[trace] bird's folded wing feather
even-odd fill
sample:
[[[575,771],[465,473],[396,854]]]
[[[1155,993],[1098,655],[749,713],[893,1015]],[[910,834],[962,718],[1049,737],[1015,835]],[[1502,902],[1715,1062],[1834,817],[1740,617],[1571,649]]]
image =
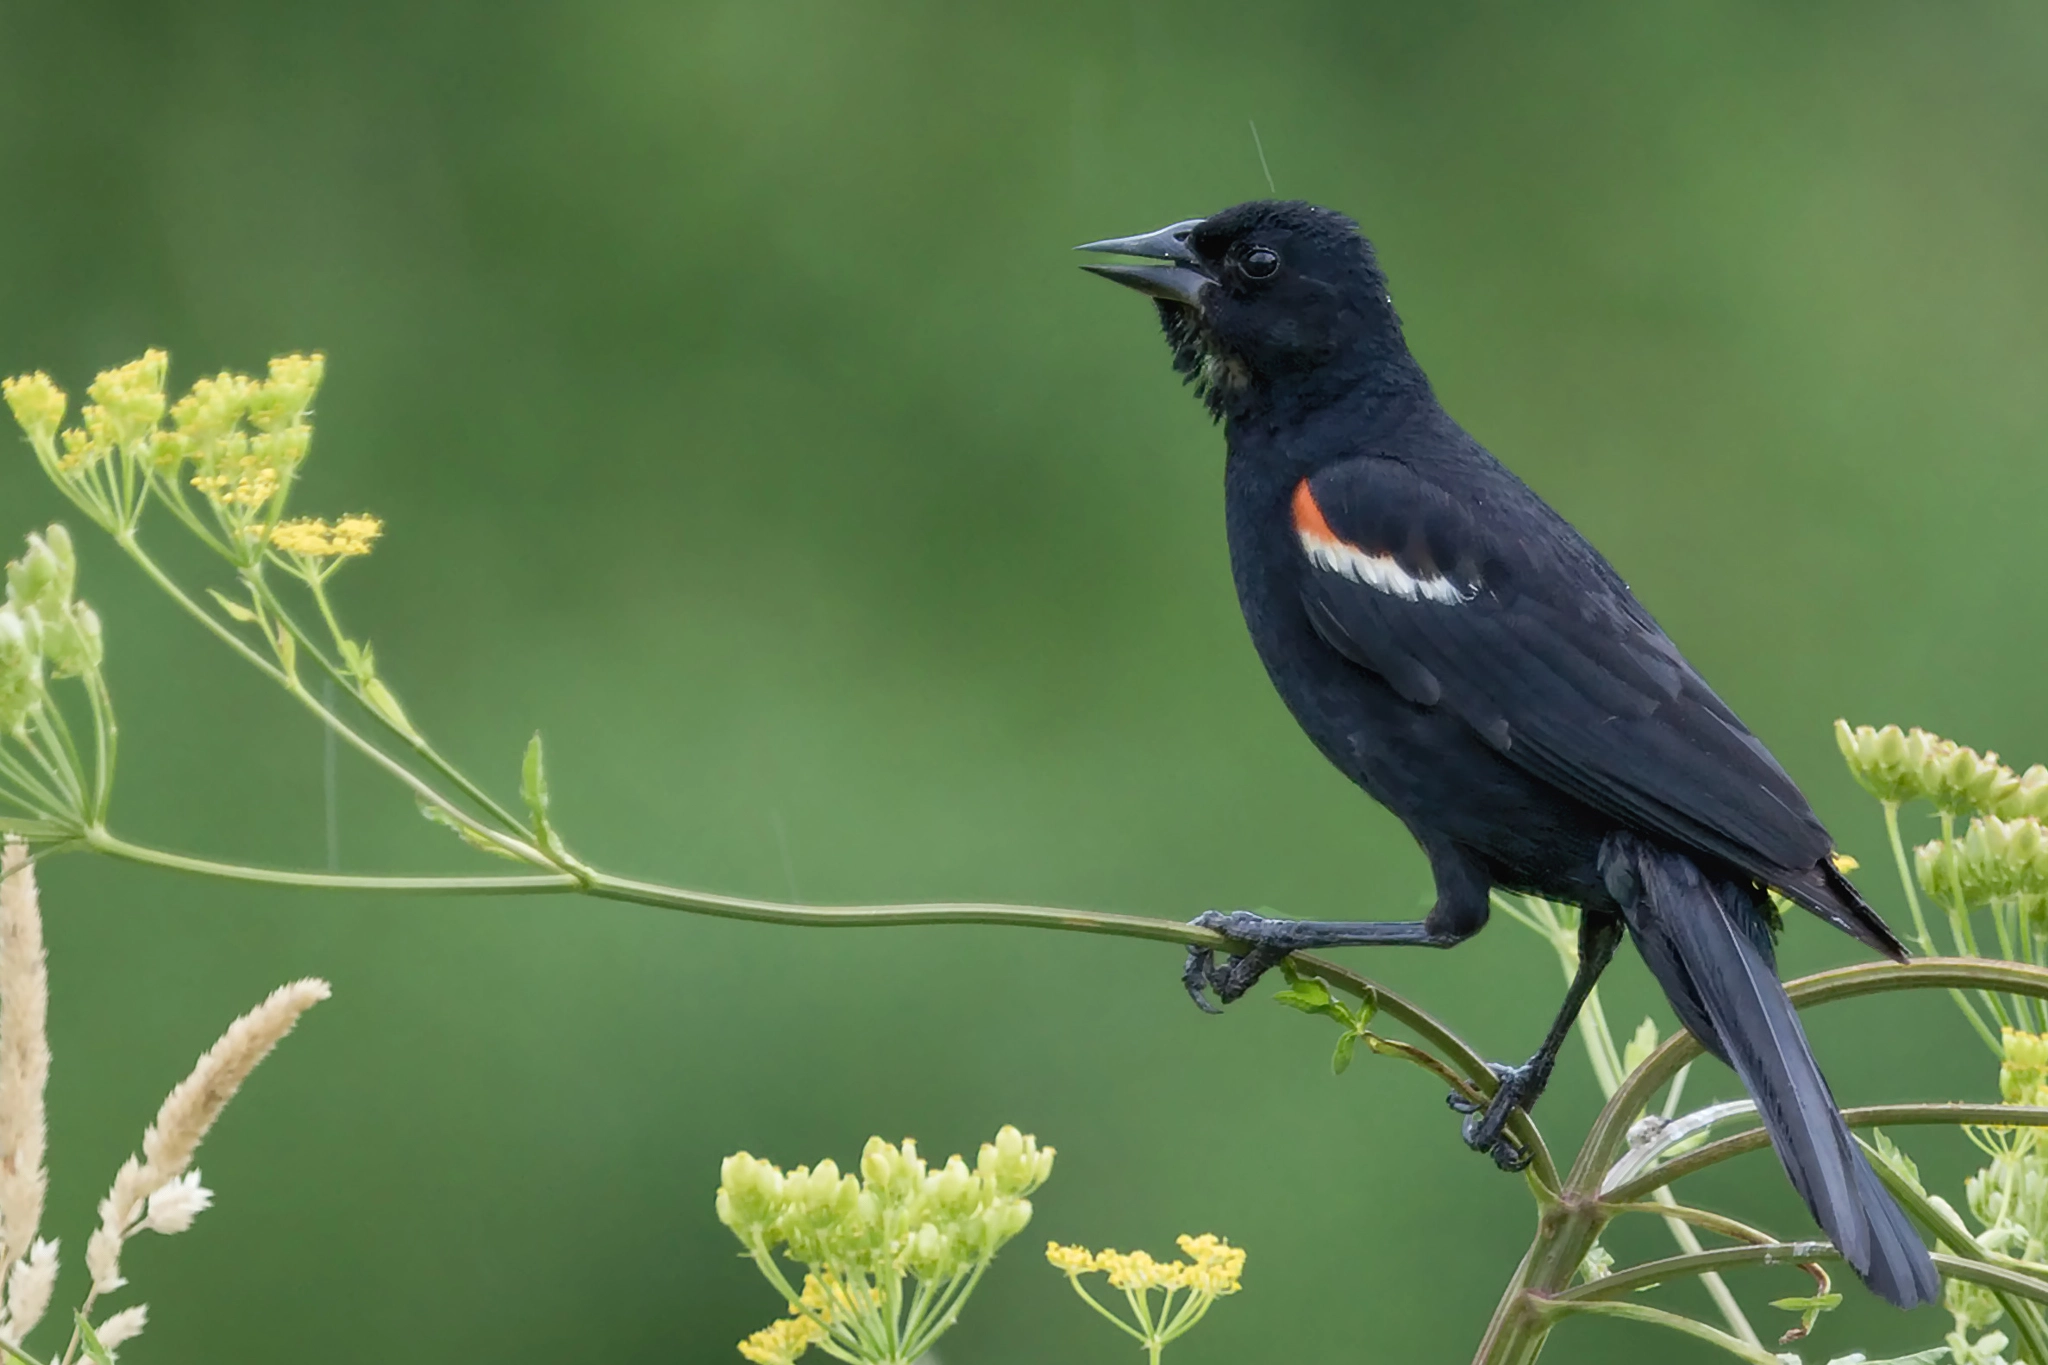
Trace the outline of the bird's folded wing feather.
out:
[[[1325,470],[1296,488],[1292,511],[1304,558],[1303,603],[1320,636],[1353,662],[1382,676],[1410,702],[1447,708],[1515,763],[1617,820],[1722,859],[1762,880],[1811,867],[1831,853],[1831,840],[1790,778],[1692,668],[1597,552],[1532,494],[1511,483],[1453,494],[1399,460],[1367,455]]]

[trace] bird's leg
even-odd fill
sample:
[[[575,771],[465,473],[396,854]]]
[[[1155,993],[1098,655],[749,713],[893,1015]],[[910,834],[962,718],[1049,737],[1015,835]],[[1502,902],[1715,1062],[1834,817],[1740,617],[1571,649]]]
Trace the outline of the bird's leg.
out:
[[[1431,839],[1422,841],[1437,881],[1437,901],[1426,918],[1419,921],[1365,922],[1270,919],[1249,911],[1208,911],[1191,922],[1245,946],[1218,966],[1209,947],[1190,946],[1182,979],[1195,1003],[1209,1013],[1219,1012],[1205,994],[1212,989],[1220,1002],[1227,1004],[1242,996],[1268,970],[1292,952],[1338,946],[1406,945],[1448,948],[1464,941],[1485,925],[1489,911],[1490,876],[1477,860],[1454,846]]]
[[[1531,1111],[1548,1083],[1558,1055],[1587,997],[1613,956],[1623,936],[1624,924],[1618,914],[1584,911],[1580,926],[1578,967],[1558,1013],[1536,1054],[1520,1067],[1494,1066],[1499,1086],[1483,1110],[1459,1094],[1448,1097],[1453,1108],[1468,1115],[1463,1126],[1464,1141],[1476,1151],[1488,1152],[1503,1170],[1521,1170],[1528,1164],[1529,1154],[1504,1136],[1513,1109]]]

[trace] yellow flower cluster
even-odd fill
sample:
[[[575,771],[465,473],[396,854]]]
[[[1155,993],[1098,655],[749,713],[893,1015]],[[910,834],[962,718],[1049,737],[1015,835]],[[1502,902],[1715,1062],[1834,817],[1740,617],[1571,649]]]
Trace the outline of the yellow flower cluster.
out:
[[[1082,1247],[1048,1243],[1046,1254],[1050,1263],[1071,1277],[1093,1272],[1106,1273],[1112,1288],[1133,1292],[1156,1290],[1175,1292],[1186,1290],[1212,1299],[1237,1292],[1247,1253],[1212,1234],[1183,1235],[1178,1238],[1179,1247],[1192,1261],[1159,1262],[1142,1250],[1127,1253],[1109,1249],[1094,1253]]]
[[[2008,1104],[2040,1105],[2048,1104],[2048,1036],[2006,1027],[2001,1032],[2000,1090],[2003,1101]]]
[[[934,1169],[909,1138],[899,1145],[871,1137],[862,1154],[858,1174],[842,1171],[829,1159],[787,1171],[742,1151],[724,1160],[716,1211],[797,1314],[841,1348],[856,1351],[861,1342],[904,1341],[903,1360],[921,1355],[954,1320],[961,1300],[1000,1248],[1027,1226],[1033,1213],[1029,1197],[1050,1174],[1056,1152],[1006,1125],[970,1165],[958,1154]],[[777,1263],[777,1253],[808,1270],[801,1291],[791,1287]],[[785,1338],[756,1336],[764,1352],[787,1344]],[[917,1306],[950,1302],[948,1311],[934,1315]],[[914,1291],[903,1286],[907,1276],[920,1282]]]
[[[320,518],[301,518],[281,523],[270,532],[269,541],[275,549],[312,558],[361,556],[368,554],[383,530],[382,520],[367,514],[352,514],[331,524]]]
[[[49,440],[62,423],[68,404],[67,397],[45,372],[13,377],[0,381],[0,395],[4,397],[19,424],[32,440]]]
[[[811,1345],[825,1337],[824,1329],[807,1317],[799,1316],[783,1319],[754,1333],[738,1344],[739,1354],[755,1365],[791,1365]]]
[[[2048,766],[2037,764],[2020,774],[2000,762],[1997,753],[1976,751],[1916,727],[1905,732],[1895,725],[1850,727],[1844,719],[1836,722],[1837,743],[1857,781],[1880,800],[1896,804],[1924,798],[1952,816],[1974,812],[2010,820],[2026,817],[2048,820]]]
[[[236,458],[226,472],[192,476],[190,485],[221,505],[244,508],[257,508],[268,503],[282,485],[278,471],[260,463],[255,456],[245,454]]]

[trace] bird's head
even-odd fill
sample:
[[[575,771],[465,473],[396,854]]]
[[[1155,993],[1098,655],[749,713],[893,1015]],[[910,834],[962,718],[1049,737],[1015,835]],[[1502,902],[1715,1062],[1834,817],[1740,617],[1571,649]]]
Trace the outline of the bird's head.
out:
[[[1349,217],[1301,202],[1253,201],[1144,234],[1089,243],[1078,250],[1144,258],[1154,264],[1087,264],[1084,269],[1154,297],[1179,371],[1190,378],[1216,415],[1229,415],[1274,400],[1329,401],[1369,380],[1375,368],[1408,357],[1384,279],[1370,245]]]

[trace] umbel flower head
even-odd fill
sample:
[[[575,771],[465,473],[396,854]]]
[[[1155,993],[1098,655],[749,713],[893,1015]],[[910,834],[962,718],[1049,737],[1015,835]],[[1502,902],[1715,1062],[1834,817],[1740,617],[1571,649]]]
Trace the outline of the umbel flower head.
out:
[[[1916,873],[1922,888],[1945,904],[1961,896],[1962,908],[2006,900],[2048,898],[2048,830],[2034,816],[2005,821],[1994,816],[1978,816],[1960,839],[1933,841],[1916,849]]]
[[[1217,1299],[1238,1292],[1247,1253],[1213,1234],[1183,1235],[1176,1240],[1187,1260],[1157,1261],[1145,1251],[1122,1252],[1112,1249],[1095,1252],[1082,1247],[1047,1243],[1047,1261],[1066,1275],[1078,1295],[1094,1309],[1140,1343],[1156,1362],[1164,1346],[1195,1327]],[[1123,1292],[1132,1318],[1130,1322],[1108,1309],[1089,1292],[1081,1277],[1095,1272],[1106,1275],[1110,1287]],[[1156,1293],[1162,1296],[1156,1306],[1150,1297]]]
[[[1881,801],[1896,805],[1924,798],[1949,815],[1986,814],[2010,820],[2030,816],[2048,820],[2048,767],[2036,764],[2021,775],[2000,762],[1996,752],[1982,753],[1918,728],[1852,726],[1838,718],[1835,728],[1838,745],[1857,781]]]
[[[1033,1211],[1029,1197],[1051,1174],[1055,1151],[1009,1125],[981,1148],[972,1167],[958,1154],[933,1169],[910,1138],[897,1146],[874,1136],[865,1146],[856,1175],[829,1159],[788,1171],[742,1151],[724,1159],[715,1209],[807,1330],[780,1322],[747,1339],[739,1349],[748,1360],[784,1365],[814,1342],[843,1359],[882,1365],[905,1365],[923,1355],[955,1319],[973,1286],[999,1249],[1028,1225]],[[777,1255],[805,1267],[804,1288],[794,1288]]]

